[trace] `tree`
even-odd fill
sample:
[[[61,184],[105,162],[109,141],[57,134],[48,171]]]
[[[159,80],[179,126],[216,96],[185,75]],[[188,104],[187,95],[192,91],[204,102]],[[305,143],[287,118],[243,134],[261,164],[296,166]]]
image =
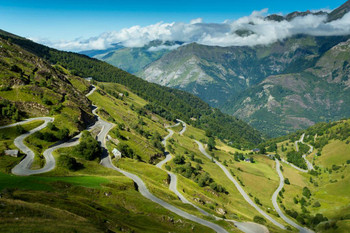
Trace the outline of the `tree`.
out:
[[[208,141],[208,150],[211,151],[214,149],[215,149],[216,143],[215,144],[215,139],[212,137],[210,137]]]
[[[26,130],[22,127],[24,126],[19,125],[18,124],[15,128],[17,134],[22,134],[26,133]]]
[[[260,201],[257,197],[254,197],[254,200],[256,204],[261,205],[262,205]]]
[[[118,143],[118,148],[122,155],[122,156],[130,158],[133,158],[134,156],[134,151],[125,143],[120,143],[119,145]]]
[[[90,161],[100,157],[102,155],[102,151],[100,146],[97,140],[94,139],[91,135],[89,131],[84,131],[83,130],[82,135],[80,142],[76,147],[75,149],[75,153],[79,156],[87,160],[91,160]]]
[[[306,187],[304,187],[303,190],[302,195],[303,193],[303,196],[307,197],[305,198],[310,198],[311,194],[311,191]]]
[[[70,133],[68,128],[62,128],[64,129],[60,129],[57,133],[57,138],[60,140],[64,140],[68,138],[69,137],[69,133]]]
[[[259,216],[254,216],[253,221],[260,224],[265,224],[266,222],[267,221],[263,218]]]
[[[290,185],[290,182],[288,178],[285,178],[284,181],[284,183]]]
[[[261,155],[262,154],[266,154],[266,148],[264,146],[260,146],[262,147],[259,147]]]
[[[75,171],[79,169],[82,165],[83,164],[78,163],[75,158],[71,157],[67,155],[60,155],[60,157],[58,159],[58,164],[62,167],[66,168],[72,171]]]
[[[176,155],[174,159],[173,160],[175,164],[184,164],[185,160],[184,156]]]

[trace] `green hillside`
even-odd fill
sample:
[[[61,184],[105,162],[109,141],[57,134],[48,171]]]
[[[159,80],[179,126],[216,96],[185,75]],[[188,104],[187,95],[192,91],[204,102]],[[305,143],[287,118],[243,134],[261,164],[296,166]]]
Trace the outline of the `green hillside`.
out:
[[[185,92],[160,86],[155,84],[149,83],[128,73],[106,63],[75,53],[59,51],[33,42],[29,40],[15,36],[3,31],[0,36],[7,39],[42,58],[53,64],[61,65],[67,69],[73,74],[82,77],[88,77],[92,76],[95,80],[113,82],[119,83],[127,87],[136,94],[150,102],[148,108],[170,120],[180,118],[200,128],[210,131],[220,138],[239,144],[249,146],[261,142],[261,134],[244,122],[234,117],[224,114],[220,111],[212,108],[206,103],[194,96]]]
[[[313,227],[319,232],[347,232],[350,226],[349,215],[350,217],[350,207],[349,186],[350,172],[349,168],[350,160],[350,119],[327,123],[319,123],[305,130],[277,139],[272,140],[263,146],[270,145],[266,148],[277,148],[276,152],[283,158],[287,159],[287,154],[291,151],[295,150],[294,142],[299,139],[302,132],[306,135],[304,141],[314,147],[313,152],[306,157],[313,165],[315,169],[306,173],[301,172],[297,170],[289,165],[282,163],[284,177],[288,179],[290,184],[284,186],[285,191],[281,197],[280,205],[288,215],[298,223]],[[270,146],[276,143],[276,147]],[[309,150],[308,145],[305,151]],[[315,219],[316,215],[319,216]]]

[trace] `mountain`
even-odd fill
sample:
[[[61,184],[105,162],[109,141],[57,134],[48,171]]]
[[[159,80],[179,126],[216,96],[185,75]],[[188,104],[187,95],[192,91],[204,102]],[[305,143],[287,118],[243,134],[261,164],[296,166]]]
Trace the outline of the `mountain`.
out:
[[[143,69],[146,66],[162,57],[172,49],[182,44],[182,42],[168,42],[170,41],[164,42],[157,40],[155,40],[142,47],[131,48],[119,46],[115,46],[106,50],[101,50],[83,51],[78,53],[86,55],[104,61],[110,64],[126,71],[130,73],[136,73]]]
[[[93,57],[97,55],[104,54],[118,50],[124,48],[124,47],[118,44],[112,44],[112,47],[102,50],[91,50],[81,51],[78,53],[91,57]]]
[[[260,82],[270,75],[300,71],[308,67],[312,66],[323,52],[332,46],[346,39],[346,37],[316,37],[299,35],[281,42],[277,42],[270,45],[250,47],[242,46],[224,47],[200,45],[195,43],[183,46],[167,54],[157,61],[151,64],[142,71],[137,74],[148,81],[157,83],[166,86],[173,87],[187,91],[194,94],[214,106],[220,106],[228,100],[231,100],[240,93],[250,87]]]
[[[328,21],[331,21],[336,20],[341,18],[347,13],[350,11],[350,2],[349,0],[342,5],[334,10],[330,13],[328,15]]]
[[[346,42],[350,36],[317,36],[297,35],[271,44],[248,47],[242,46],[224,47],[200,45],[195,43],[182,46],[166,54],[158,60],[150,64],[141,71],[136,74],[148,81],[183,90],[195,94],[212,106],[243,119],[266,134],[276,136],[288,133],[298,129],[304,128],[323,120],[337,120],[341,118],[350,116],[343,102],[347,102],[347,61],[346,56],[337,56],[337,64],[344,64],[344,71],[340,72],[340,68],[325,63],[327,59],[334,61],[330,54],[341,47],[346,53],[350,50],[340,44]],[[317,12],[293,12],[285,16],[271,15],[265,19],[279,21],[286,20],[290,21],[299,16],[314,15],[327,15],[329,21],[336,20],[344,16],[350,9],[349,0],[343,5],[329,13],[321,11]],[[324,72],[335,72],[338,81],[330,81],[321,74],[318,69]],[[297,80],[302,80],[304,88],[297,90],[290,84],[285,84],[290,81],[297,85]],[[239,30],[234,33],[242,37],[254,33],[248,30]],[[325,97],[324,101],[318,94],[323,93]]]
[[[81,92],[76,89],[72,83],[80,83],[83,91],[88,89],[84,89],[84,81],[70,74],[63,68],[59,66],[52,66],[45,61],[8,41],[0,38],[0,103],[2,110],[0,124],[8,123],[14,120],[17,121],[24,118],[33,117],[51,114],[59,114],[61,119],[66,121],[66,127],[70,129],[72,134],[85,127],[94,120],[90,108],[90,102]]]
[[[310,128],[280,138],[269,140],[260,145],[262,154],[231,146],[253,145],[254,141],[261,142],[260,134],[243,122],[222,113],[190,94],[149,83],[103,62],[77,54],[58,51],[5,32],[0,32],[0,125],[8,124],[36,116],[50,116],[54,120],[36,131],[44,122],[39,119],[25,122],[20,126],[0,127],[0,225],[3,232],[184,232],[204,233],[219,229],[224,232],[284,232],[307,228],[320,232],[347,232],[350,226],[349,217],[350,120],[317,124]],[[348,86],[348,80],[342,78],[348,74],[348,61],[349,40],[338,44],[327,50],[315,64],[304,72],[327,81],[327,85]],[[17,158],[6,155],[5,150],[17,148],[20,134],[26,146],[33,150],[35,157],[30,167],[21,168],[40,172],[47,161],[44,151],[53,150],[54,167],[51,171],[31,176],[19,176],[12,174],[12,169],[27,159],[22,152]],[[273,157],[286,159],[294,149],[296,140],[304,141],[298,144],[300,150],[305,151],[305,158],[313,164],[314,169],[303,173],[285,162],[271,159]],[[87,73],[105,82],[86,81]],[[186,118],[186,124],[180,121],[176,125],[173,121],[176,117]],[[79,132],[83,132],[81,138],[68,140]],[[122,152],[120,156],[112,157],[116,149]],[[294,223],[285,222],[282,213]],[[96,124],[86,130],[88,125],[98,120]],[[296,85],[295,92],[305,85]],[[98,108],[91,112],[92,103]],[[102,166],[107,159],[108,166]],[[277,214],[277,206],[282,209]],[[233,138],[226,137],[229,132]]]
[[[244,92],[233,102],[227,102],[223,108],[242,119],[244,119],[253,126],[273,136],[282,135],[297,129],[305,128],[321,121],[325,121],[336,120],[350,116],[350,112],[348,107],[350,103],[350,68],[349,64],[350,60],[350,40],[338,44],[330,49],[317,61],[315,65],[302,72],[293,73],[270,76],[260,83]]]
[[[26,50],[25,46],[43,54],[47,54],[44,47],[18,37],[13,37],[6,39],[0,39],[0,96],[2,100],[0,107],[1,120],[0,135],[0,187],[1,231],[8,232],[175,232],[183,233],[188,232],[200,233],[213,232],[212,228],[233,232],[248,228],[262,231],[280,232],[276,225],[266,220],[237,192],[236,187],[215,162],[200,151],[196,142],[208,144],[203,147],[210,149],[210,155],[219,161],[225,161],[235,152],[244,152],[226,144],[209,131],[204,131],[186,123],[175,124],[164,109],[152,109],[152,102],[142,98],[125,86],[117,83],[89,81],[75,75],[61,65],[51,63]],[[272,204],[265,193],[261,193],[255,186],[249,189],[250,197],[261,198],[260,206],[266,211],[272,208]],[[92,116],[92,104],[97,108],[93,113],[99,117],[91,117],[84,123],[80,118],[79,112],[86,111],[87,115]],[[240,176],[242,185],[249,173],[240,173],[231,162],[228,169]],[[188,98],[188,93],[176,98],[178,91],[173,91],[172,99],[183,98],[194,104],[202,103]],[[34,172],[35,176],[13,174],[13,168]],[[255,158],[260,163],[267,162],[266,168],[270,174],[273,169],[267,158]],[[16,158],[6,154],[9,149],[22,149]],[[217,221],[215,217],[233,218],[236,225],[225,221]],[[265,177],[264,172],[257,172],[257,178],[268,183],[269,177]],[[33,161],[26,165],[22,162],[30,158],[29,149],[33,151]],[[121,156],[115,159],[112,155],[116,149],[121,152]],[[106,151],[110,156],[108,166],[104,166]],[[18,145],[19,140],[26,144],[27,150]],[[53,165],[52,170],[44,170],[47,164]],[[24,47],[12,43],[16,38]],[[167,162],[164,168],[158,165],[161,161]],[[44,116],[52,120],[44,124]],[[63,53],[55,56],[66,54],[65,59],[73,54]],[[41,118],[24,120],[33,116]],[[51,158],[44,152],[51,151]],[[152,91],[164,90],[167,88],[153,89]],[[179,108],[187,108],[181,102]],[[166,148],[162,143],[163,137],[166,142]],[[217,114],[212,116],[224,120]],[[21,125],[7,125],[16,122]],[[274,181],[268,186],[274,188]],[[85,61],[96,62],[88,58]],[[249,127],[241,129],[249,131]],[[182,199],[185,203],[179,200],[180,194]],[[202,115],[208,120],[209,116]],[[83,56],[74,54],[78,58]]]
[[[324,63],[328,58],[335,61],[331,54],[350,36],[318,37],[300,35],[266,46],[244,47],[219,47],[191,44],[183,46],[169,53],[147,67],[139,75],[149,81],[184,90],[194,94],[214,106],[218,107],[224,111],[246,121],[263,132],[271,136],[282,135],[298,129],[307,127],[322,120],[336,120],[350,115],[342,101],[347,102],[347,86],[341,81],[337,82],[333,81],[330,86],[325,78],[316,78],[323,72],[329,72],[333,69],[341,69]],[[337,75],[346,80],[347,60],[342,55],[336,56],[337,64],[345,64],[344,70]],[[303,81],[304,88],[300,89],[296,87],[299,81]],[[349,50],[345,47],[344,56]],[[325,100],[320,96],[329,97]],[[314,71],[310,74],[309,68]],[[316,72],[319,68],[321,72]]]
[[[14,36],[6,32],[0,33],[0,37],[9,40],[30,52],[46,60],[52,64],[56,64],[70,70],[72,74],[82,77],[92,77],[97,81],[114,82],[122,84],[141,97],[150,102],[148,109],[170,120],[174,120],[179,118],[200,128],[209,131],[221,139],[225,139],[232,142],[236,145],[242,145],[251,146],[262,141],[262,134],[244,122],[232,116],[222,113],[220,110],[212,108],[206,103],[189,93],[147,82],[126,72],[101,61],[76,53],[59,51],[33,42],[29,40]]]

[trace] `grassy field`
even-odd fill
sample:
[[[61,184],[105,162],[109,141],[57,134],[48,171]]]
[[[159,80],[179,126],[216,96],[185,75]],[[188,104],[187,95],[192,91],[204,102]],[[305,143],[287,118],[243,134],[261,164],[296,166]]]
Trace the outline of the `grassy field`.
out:
[[[343,141],[335,140],[331,141],[323,148],[321,156],[314,156],[317,151],[308,156],[308,159],[315,158],[314,165],[318,172],[317,176],[299,172],[287,165],[283,164],[284,169],[283,173],[285,177],[289,179],[291,185],[285,185],[285,191],[283,203],[288,209],[293,209],[300,213],[302,212],[300,203],[296,205],[293,199],[294,197],[298,199],[302,198],[303,187],[308,187],[311,192],[311,197],[307,201],[306,208],[310,215],[322,214],[327,217],[330,221],[329,223],[336,222],[337,227],[339,228],[326,230],[323,223],[317,227],[318,231],[323,232],[346,232],[346,228],[348,230],[349,224],[347,219],[350,214],[350,195],[349,197],[350,190],[349,186],[350,180],[350,168],[345,162],[350,159],[350,146]],[[316,203],[320,203],[316,207]]]

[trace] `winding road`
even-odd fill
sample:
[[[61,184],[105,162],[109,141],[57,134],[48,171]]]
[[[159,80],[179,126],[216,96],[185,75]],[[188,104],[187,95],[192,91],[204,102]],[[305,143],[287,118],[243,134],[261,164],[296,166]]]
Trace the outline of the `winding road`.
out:
[[[179,133],[182,137],[183,135],[187,129],[187,124],[183,121],[179,119],[176,120],[181,123],[182,123],[183,127],[183,128]]]
[[[311,162],[306,158],[307,154],[309,154],[313,152],[313,146],[309,145],[310,144],[304,143],[304,140],[305,134],[304,132],[299,140],[295,142],[296,150],[296,151],[300,151],[299,150],[298,144],[299,142],[306,145],[310,147],[309,151],[305,154],[302,156],[306,163],[308,168],[308,170],[313,170],[314,168]]]
[[[170,180],[169,189],[176,194],[181,201],[186,204],[190,204],[191,205],[203,214],[207,216],[211,216],[211,215],[199,207],[195,205],[186,199],[177,189],[177,175],[165,169],[163,169],[163,165],[170,161],[172,158],[172,154],[171,156],[170,152],[165,149],[165,155],[166,155],[165,159],[159,162],[159,163],[155,166],[163,170],[167,173],[170,178]],[[166,145],[167,139],[169,139],[174,133],[175,132],[169,128],[177,126],[182,122],[183,128],[180,132],[180,135],[184,135],[183,134],[186,130],[186,124],[182,121],[178,119],[176,120],[180,123],[178,123],[172,126],[170,126],[166,127],[169,133],[167,136],[165,136],[162,142],[162,143],[166,149]]]
[[[207,212],[193,203],[186,199],[177,189],[177,178],[176,174],[173,173],[162,168],[163,165],[171,160],[172,158],[171,154],[167,151],[165,151],[166,155],[166,158],[158,163],[156,166],[161,169],[167,172],[170,178],[170,180],[169,189],[176,194],[181,201],[186,204],[188,204],[192,206],[198,210],[201,213],[207,216],[210,216],[217,220],[223,220],[225,221],[234,223],[235,226],[243,232],[248,233],[265,233],[269,232],[267,228],[264,226],[255,223],[249,222],[240,222],[233,220],[220,218]],[[177,125],[166,127],[169,133],[163,140],[162,143],[166,148],[166,143],[167,139],[171,137],[174,133],[174,131],[170,129],[169,128],[177,126],[179,123],[175,124]],[[178,133],[181,135],[186,131],[187,127],[186,123],[179,119],[176,120],[181,123],[183,125],[183,129]]]
[[[79,144],[79,138],[81,137],[81,133],[76,136],[65,142],[60,141],[55,144],[50,146],[50,147],[42,153],[45,159],[45,164],[43,168],[34,170],[31,169],[31,166],[34,160],[35,154],[31,149],[24,144],[24,139],[29,136],[45,128],[49,122],[53,122],[55,118],[49,117],[39,117],[33,118],[28,119],[9,125],[5,126],[1,126],[0,129],[17,126],[23,124],[28,123],[35,120],[44,120],[44,123],[38,127],[27,132],[15,138],[14,143],[17,148],[27,155],[18,165],[17,165],[10,171],[16,175],[27,176],[36,174],[40,174],[48,172],[54,169],[56,165],[56,163],[52,152],[57,149],[61,148],[74,146]],[[86,97],[92,94],[96,90],[96,86],[92,86],[92,88]],[[86,129],[89,130],[97,125],[93,124]]]
[[[305,228],[299,225],[287,217],[281,210],[277,202],[277,197],[279,193],[282,189],[284,185],[284,178],[282,173],[280,169],[280,162],[276,159],[275,158],[276,166],[276,170],[279,176],[280,180],[279,186],[274,193],[272,197],[272,202],[275,209],[280,216],[283,220],[297,229],[302,233],[312,233],[313,231],[307,228]]]
[[[257,204],[252,201],[248,195],[243,189],[240,185],[233,177],[226,167],[219,162],[207,153],[204,148],[202,143],[196,140],[194,140],[198,145],[199,149],[203,155],[204,155],[209,159],[214,161],[214,163],[218,165],[224,172],[227,177],[231,180],[238,190],[245,200],[262,215],[271,222],[278,227],[284,230],[286,229],[285,226],[278,222],[261,209]]]
[[[113,165],[113,164],[106,148],[106,138],[109,131],[114,125],[103,120],[97,115],[95,111],[92,113],[94,113],[98,119],[98,122],[102,125],[102,129],[98,136],[97,140],[100,142],[103,149],[103,153],[100,164],[105,167],[113,169],[121,173],[127,177],[131,179],[137,184],[138,190],[143,196],[152,201],[160,205],[170,211],[182,217],[208,227],[219,233],[229,233],[225,229],[220,226],[216,224],[200,218],[194,215],[188,213],[160,199],[155,196],[151,193],[150,193],[145,184],[139,176],[123,170]],[[165,140],[172,136],[174,132],[170,132],[165,138]],[[176,184],[175,189],[176,191]]]
[[[281,161],[291,166],[301,172],[306,173],[309,171],[314,169],[314,168],[311,162],[306,158],[307,154],[302,155],[302,156],[306,163],[308,169],[303,169],[289,162],[282,158],[281,157]],[[295,140],[295,145],[296,151],[299,151],[299,148],[298,143],[302,143],[309,146],[310,147],[310,151],[309,149],[308,154],[312,153],[313,149],[313,146],[303,142],[305,136],[305,132],[304,134],[302,134],[300,139],[296,141]]]
[[[14,143],[17,148],[21,151],[26,154],[26,157],[17,165],[10,171],[16,175],[28,176],[29,175],[44,173],[53,170],[55,166],[55,160],[51,154],[44,154],[46,161],[45,165],[43,168],[36,170],[31,170],[30,168],[34,160],[35,154],[31,149],[24,144],[24,139],[29,136],[45,128],[49,122],[53,122],[55,118],[47,117],[39,117],[35,118],[27,119],[26,120],[9,125],[0,127],[0,129],[17,126],[37,120],[43,120],[44,123],[37,127],[15,138]]]

